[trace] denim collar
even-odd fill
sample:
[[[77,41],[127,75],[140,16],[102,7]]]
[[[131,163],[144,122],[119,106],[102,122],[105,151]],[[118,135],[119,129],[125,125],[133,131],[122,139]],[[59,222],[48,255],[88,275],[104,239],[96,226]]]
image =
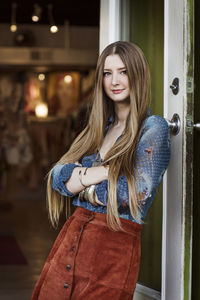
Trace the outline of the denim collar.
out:
[[[110,125],[114,120],[114,116],[112,115],[108,118],[107,123],[107,125]]]

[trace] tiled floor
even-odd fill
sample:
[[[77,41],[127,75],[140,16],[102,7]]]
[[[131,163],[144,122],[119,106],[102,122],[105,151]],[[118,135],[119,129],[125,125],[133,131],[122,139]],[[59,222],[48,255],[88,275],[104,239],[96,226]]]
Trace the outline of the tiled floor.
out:
[[[22,251],[28,262],[28,265],[0,265],[0,300],[29,300],[35,283],[43,267],[45,260],[56,237],[60,229],[53,229],[48,219],[47,209],[46,211],[45,182],[39,185],[39,189],[31,190],[25,186],[14,180],[12,180],[12,184],[3,195],[0,196],[0,235],[11,235],[16,238]]]

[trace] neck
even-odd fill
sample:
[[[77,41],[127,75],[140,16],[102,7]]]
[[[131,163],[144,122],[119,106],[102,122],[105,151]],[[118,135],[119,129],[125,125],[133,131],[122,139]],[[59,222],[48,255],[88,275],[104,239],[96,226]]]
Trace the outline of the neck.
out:
[[[128,102],[122,101],[124,102],[119,103],[115,103],[115,108],[116,122],[116,126],[124,126],[126,122],[130,109],[130,103]]]

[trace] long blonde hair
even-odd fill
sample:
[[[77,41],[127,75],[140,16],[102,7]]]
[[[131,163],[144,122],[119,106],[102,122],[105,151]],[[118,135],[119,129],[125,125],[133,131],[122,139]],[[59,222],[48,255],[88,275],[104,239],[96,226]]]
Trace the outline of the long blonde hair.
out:
[[[148,102],[150,94],[150,74],[148,64],[141,49],[133,43],[118,41],[107,46],[99,57],[97,64],[95,79],[93,103],[88,123],[84,130],[77,136],[67,153],[63,155],[57,164],[61,164],[72,163],[80,160],[86,155],[94,154],[102,143],[107,120],[111,115],[115,117],[113,102],[107,97],[103,89],[103,72],[105,60],[108,55],[118,54],[126,67],[127,73],[129,79],[130,95],[130,111],[127,119],[124,133],[121,137],[107,153],[102,164],[103,165],[109,162],[108,189],[107,214],[107,223],[113,230],[117,230],[121,228],[120,217],[119,219],[117,200],[117,181],[121,175],[125,175],[127,179],[129,192],[129,206],[131,214],[135,219],[139,220],[138,208],[140,207],[140,203],[137,197],[135,189],[135,180],[133,170],[133,166],[135,166],[135,159],[136,149],[139,138],[141,128],[143,122],[147,116]],[[65,198],[52,189],[51,169],[48,176],[47,189],[47,194],[49,213],[50,219],[53,225],[57,225],[61,214],[64,208]]]

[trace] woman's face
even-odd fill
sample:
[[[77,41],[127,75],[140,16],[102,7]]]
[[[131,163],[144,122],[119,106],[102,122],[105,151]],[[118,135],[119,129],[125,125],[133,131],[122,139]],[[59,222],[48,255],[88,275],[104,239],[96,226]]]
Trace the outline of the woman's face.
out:
[[[115,55],[111,55],[107,56],[105,62],[104,67],[103,80],[103,84],[104,90],[108,97],[115,102],[118,102],[123,101],[129,98],[130,92],[129,85],[129,81],[126,68],[123,62],[118,54],[113,54]]]

